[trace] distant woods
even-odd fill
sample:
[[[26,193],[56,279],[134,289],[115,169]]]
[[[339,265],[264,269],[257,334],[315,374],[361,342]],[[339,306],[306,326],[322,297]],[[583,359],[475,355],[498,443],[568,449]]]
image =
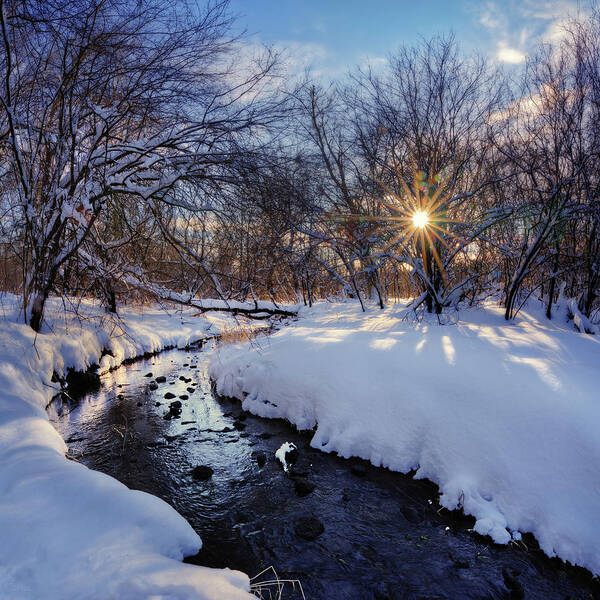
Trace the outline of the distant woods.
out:
[[[543,299],[548,317],[561,296],[584,323],[600,308],[600,14],[567,23],[560,42],[541,46],[520,70],[506,74],[481,58],[464,55],[452,37],[440,37],[398,50],[381,69],[358,68],[334,84],[291,76],[276,53],[236,37],[227,1],[167,2],[160,0],[0,0],[0,290],[22,294],[24,318],[36,331],[41,327],[46,299],[52,294],[98,298],[114,313],[122,303],[153,298],[193,304],[201,297],[227,300],[313,303],[316,299],[349,297],[382,305],[411,296],[415,310],[438,312],[491,297],[502,300],[509,320],[530,296]],[[427,224],[415,226],[414,212],[424,213]]]

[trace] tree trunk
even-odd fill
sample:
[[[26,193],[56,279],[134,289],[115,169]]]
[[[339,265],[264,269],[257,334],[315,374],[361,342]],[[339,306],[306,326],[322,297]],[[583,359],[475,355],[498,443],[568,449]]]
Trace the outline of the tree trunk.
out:
[[[39,332],[41,328],[43,320],[45,304],[48,296],[48,291],[41,291],[36,294],[32,303],[31,304],[31,315],[29,320],[29,324],[34,331]]]

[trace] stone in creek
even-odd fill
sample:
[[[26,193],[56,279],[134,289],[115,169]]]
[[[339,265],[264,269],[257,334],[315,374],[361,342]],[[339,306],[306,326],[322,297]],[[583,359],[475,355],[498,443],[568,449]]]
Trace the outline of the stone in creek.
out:
[[[236,430],[241,431],[243,431],[244,430],[246,426],[243,422],[236,420],[235,422],[234,420],[233,426]]]
[[[143,402],[139,401],[138,403],[137,401],[137,405],[138,407],[143,405]]]
[[[155,406],[157,407],[161,406],[161,402],[155,402]]]
[[[423,521],[423,517],[421,513],[416,509],[410,506],[405,507],[401,508],[401,512],[406,520],[414,524],[418,524]]]
[[[293,465],[298,461],[299,456],[299,452],[297,448],[298,447],[293,446],[295,447],[291,449],[286,452],[285,457],[286,464]]]
[[[296,521],[294,529],[297,536],[308,541],[312,541],[319,537],[324,531],[324,526],[319,520],[313,517],[302,517]]]
[[[154,391],[158,389],[158,385],[155,383],[150,383],[149,385],[149,389]]]
[[[198,367],[195,365],[190,365],[190,369],[195,369]]]
[[[171,409],[181,409],[182,405],[181,401],[177,400],[176,400],[172,402],[169,405]]]
[[[174,381],[169,382],[170,385],[173,385],[177,382]]]
[[[175,394],[171,393],[172,392],[167,392],[164,396],[164,398],[169,399],[175,398]]]
[[[154,375],[152,374],[154,373],[150,372],[145,375],[143,376],[146,377],[151,377]]]
[[[122,394],[118,394],[117,397],[119,399],[123,399],[124,397],[124,395]]]
[[[195,388],[191,387],[186,388],[187,392],[190,393],[190,394],[195,392]]]
[[[183,376],[180,376],[179,379],[180,380],[185,382],[186,380],[187,379]]]
[[[315,484],[308,480],[303,478],[297,478],[294,482],[295,493],[299,496],[302,497],[309,495],[316,488]]]
[[[510,599],[521,600],[524,598],[524,590],[521,583],[515,577],[520,574],[517,570],[507,567],[502,569],[502,574],[504,579],[504,583],[506,587],[510,590]]]
[[[179,394],[179,398],[183,400],[187,400],[189,397],[188,395],[184,394],[180,395]]]
[[[86,439],[84,436],[76,437],[78,436],[72,436],[65,440],[65,444],[69,444],[82,441]]]
[[[181,423],[182,425],[193,424],[197,422],[195,421],[182,421]]]
[[[195,467],[192,471],[192,477],[196,480],[203,481],[207,480],[211,478],[214,472],[212,468],[208,466],[204,465],[200,465]]]
[[[258,452],[255,457],[259,468],[262,468],[266,463],[267,457],[265,453],[263,452]]]
[[[159,376],[155,378],[156,383],[162,383],[166,382],[166,376]]]
[[[247,438],[251,435],[250,434],[246,432],[241,432],[243,433],[240,433],[239,437],[242,438]]]
[[[187,367],[189,364],[190,363],[185,363],[184,362],[183,367]]]

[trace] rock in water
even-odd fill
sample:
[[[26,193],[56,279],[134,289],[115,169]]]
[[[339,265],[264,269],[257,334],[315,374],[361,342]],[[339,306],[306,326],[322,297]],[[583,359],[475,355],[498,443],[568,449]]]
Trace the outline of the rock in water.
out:
[[[192,471],[192,475],[195,480],[203,481],[207,480],[211,478],[214,472],[212,468],[208,466],[204,465],[200,465],[195,467]]]
[[[410,506],[406,506],[401,508],[401,512],[406,519],[408,521],[415,524],[421,523],[423,521],[423,517],[420,512],[416,509]]]
[[[156,383],[162,383],[166,382],[166,376],[159,376],[155,378]]]
[[[324,532],[324,526],[319,520],[313,517],[303,517],[298,519],[295,525],[295,532],[297,536],[308,541],[313,541]]]
[[[502,569],[503,578],[506,586],[510,592],[511,599],[518,600],[522,600],[524,597],[524,589],[521,584],[516,578],[519,572],[514,569],[506,567]]]
[[[67,390],[70,396],[74,398],[79,398],[90,392],[100,389],[100,376],[94,371],[76,371],[69,369],[66,379]]]
[[[294,482],[295,492],[298,496],[303,497],[309,495],[315,488],[315,484],[308,480],[303,478],[297,478]]]
[[[164,396],[165,399],[170,399],[175,398],[175,394],[171,393],[172,392],[167,392]]]

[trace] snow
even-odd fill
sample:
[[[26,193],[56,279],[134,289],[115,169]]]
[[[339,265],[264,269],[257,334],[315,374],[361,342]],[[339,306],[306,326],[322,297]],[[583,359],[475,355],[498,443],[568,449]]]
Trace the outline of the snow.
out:
[[[82,369],[99,362],[101,373],[119,365],[123,360],[172,345],[181,347],[233,325],[227,316],[195,318],[190,311],[166,312],[157,307],[123,311],[118,321],[91,304],[80,304],[81,317],[63,316],[62,304],[52,299],[47,310],[50,317],[44,333],[37,334],[18,321],[17,298],[3,294],[0,305],[0,532],[0,597],[15,599],[126,599],[153,598],[214,600],[250,598],[248,576],[236,571],[211,569],[180,563],[182,557],[195,554],[201,548],[201,540],[184,518],[162,500],[140,491],[132,491],[114,479],[65,458],[66,445],[47,419],[45,408],[58,386],[50,381],[54,371],[63,376],[68,368]],[[100,359],[103,348],[113,353]]]
[[[286,457],[287,453],[296,449],[296,445],[290,442],[284,442],[275,453],[276,458],[281,464],[286,474],[289,470],[289,466]]]
[[[504,321],[502,309],[495,305],[461,311],[440,324],[435,314],[417,323],[400,307],[362,312],[354,303],[322,304],[301,311],[299,320],[270,337],[222,348],[212,361],[210,369],[219,393],[241,399],[244,409],[261,416],[286,418],[302,430],[316,427],[311,446],[346,457],[357,456],[393,470],[408,472],[415,468],[417,478],[427,478],[439,484],[441,505],[449,509],[461,508],[476,519],[475,530],[501,544],[520,537],[520,532],[532,532],[545,552],[600,573],[600,434],[599,376],[600,372],[600,339],[576,332],[564,306],[552,322],[544,318],[541,306],[522,310],[514,322]]]

